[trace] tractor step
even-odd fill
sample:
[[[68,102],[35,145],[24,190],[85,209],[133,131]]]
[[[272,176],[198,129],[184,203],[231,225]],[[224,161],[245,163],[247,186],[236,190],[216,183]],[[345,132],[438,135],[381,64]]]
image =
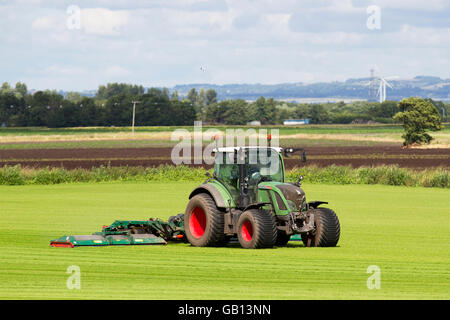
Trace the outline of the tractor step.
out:
[[[300,234],[296,234],[291,236],[289,241],[302,241],[301,235]]]

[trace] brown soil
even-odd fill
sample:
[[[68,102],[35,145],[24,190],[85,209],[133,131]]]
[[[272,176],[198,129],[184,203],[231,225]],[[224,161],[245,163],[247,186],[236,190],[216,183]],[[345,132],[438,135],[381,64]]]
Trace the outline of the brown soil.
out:
[[[87,149],[37,149],[15,150],[0,150],[0,166],[7,164],[12,165],[18,164],[29,167],[63,167],[68,169],[97,167],[101,165],[122,166],[156,166],[162,164],[172,164],[170,157],[172,148],[89,148]],[[377,165],[396,165],[411,168],[426,168],[441,167],[450,168],[450,149],[404,149],[394,146],[350,146],[348,147],[307,147],[307,153],[309,158],[307,164],[323,167],[333,164],[340,165],[350,165],[354,167]],[[285,163],[287,168],[304,165],[298,158],[286,158]]]

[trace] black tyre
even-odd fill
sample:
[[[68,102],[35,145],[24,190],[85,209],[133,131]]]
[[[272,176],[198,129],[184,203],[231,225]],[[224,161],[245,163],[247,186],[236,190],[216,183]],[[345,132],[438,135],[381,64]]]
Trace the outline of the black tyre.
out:
[[[291,236],[286,234],[286,232],[279,230],[277,232],[277,239],[275,245],[278,246],[286,246],[289,241]]]
[[[184,222],[186,238],[191,245],[202,247],[223,245],[225,236],[224,233],[224,213],[217,208],[213,199],[208,194],[202,193],[192,197],[187,206],[184,216]]]
[[[314,214],[315,232],[302,235],[302,241],[306,247],[332,247],[336,246],[339,240],[340,236],[340,224],[337,216],[333,210],[326,208],[318,208],[314,210]]]
[[[277,239],[277,231],[274,218],[270,212],[255,209],[251,209],[242,213],[237,224],[237,233],[239,241],[242,247],[248,249],[269,248],[273,247]]]

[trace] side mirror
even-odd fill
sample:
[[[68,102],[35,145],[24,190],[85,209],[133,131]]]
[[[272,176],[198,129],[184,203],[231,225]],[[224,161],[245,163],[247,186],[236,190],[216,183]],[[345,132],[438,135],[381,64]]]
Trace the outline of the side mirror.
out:
[[[302,162],[306,162],[306,151],[302,148],[287,148],[285,149],[284,150],[284,156],[287,157],[291,156],[294,153],[299,151],[303,151],[301,156]]]
[[[288,148],[284,149],[284,156],[286,157],[290,157],[291,154],[294,150],[291,148]]]
[[[303,180],[303,176],[301,174],[298,178],[298,179],[297,183],[296,183],[299,188],[301,185],[301,181]]]
[[[261,178],[261,174],[258,172],[256,172],[252,174],[250,180],[252,183],[255,182],[259,182],[259,181]]]

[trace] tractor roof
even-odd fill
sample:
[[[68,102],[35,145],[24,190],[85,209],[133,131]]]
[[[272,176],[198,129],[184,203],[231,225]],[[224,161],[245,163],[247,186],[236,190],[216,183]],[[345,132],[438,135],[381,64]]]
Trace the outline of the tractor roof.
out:
[[[236,152],[241,148],[245,150],[252,149],[272,149],[279,153],[283,150],[282,149],[281,147],[257,146],[244,146],[242,147],[223,147],[215,148],[214,147],[213,152],[221,152],[225,153]]]

